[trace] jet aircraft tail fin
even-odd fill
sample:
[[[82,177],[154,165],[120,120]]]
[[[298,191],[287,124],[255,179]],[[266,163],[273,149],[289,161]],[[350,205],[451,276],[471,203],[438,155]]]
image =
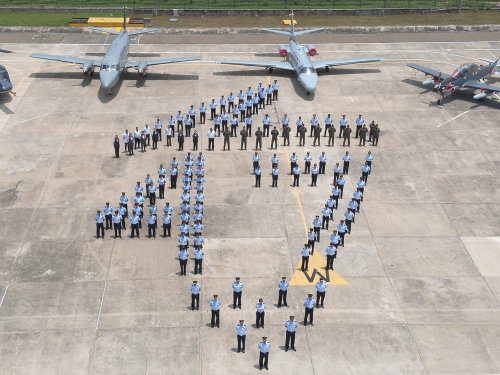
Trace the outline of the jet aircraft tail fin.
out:
[[[291,21],[291,36],[294,37],[295,37],[294,26],[294,13],[292,8],[291,10],[291,15],[290,13]]]
[[[127,25],[126,13],[127,7],[123,7],[124,22],[123,23],[123,30],[121,31],[126,31],[126,23]]]

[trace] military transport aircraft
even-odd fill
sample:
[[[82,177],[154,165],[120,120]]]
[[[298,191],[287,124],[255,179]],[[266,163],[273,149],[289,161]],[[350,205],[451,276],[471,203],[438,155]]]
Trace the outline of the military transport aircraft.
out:
[[[91,29],[118,35],[118,37],[112,42],[105,55],[102,61],[96,60],[77,58],[59,56],[40,54],[33,54],[29,57],[51,60],[81,64],[84,76],[93,75],[95,67],[100,67],[99,74],[102,88],[109,90],[110,96],[112,93],[111,88],[118,82],[121,72],[128,68],[134,68],[138,70],[139,76],[147,76],[147,70],[150,65],[166,64],[187,61],[200,60],[202,56],[164,59],[150,60],[135,62],[128,61],[129,45],[129,36],[137,35],[162,30],[162,28],[158,28],[138,31],[128,33],[126,27],[126,6],[124,9],[124,24],[121,32],[95,27],[88,27]]]
[[[412,68],[421,71],[427,75],[433,76],[422,83],[425,85],[434,85],[434,91],[437,91],[441,96],[437,103],[439,106],[441,103],[441,99],[450,95],[457,89],[462,88],[480,89],[480,93],[476,94],[473,98],[478,100],[482,100],[487,97],[500,92],[500,87],[488,85],[478,81],[489,75],[494,74],[500,60],[493,61],[486,59],[479,59],[490,63],[487,65],[479,65],[471,63],[467,63],[460,66],[450,75],[444,74],[435,70],[411,63],[406,65]]]
[[[298,43],[295,38],[297,36],[322,30],[325,28],[317,28],[295,32],[294,27],[294,15],[292,8],[291,17],[291,32],[269,29],[262,29],[260,30],[290,36],[289,46],[281,45],[279,48],[279,52],[282,57],[286,58],[286,61],[224,61],[219,60],[215,63],[222,64],[268,67],[270,74],[274,68],[295,71],[301,84],[307,91],[308,95],[316,90],[318,82],[318,77],[315,69],[324,68],[328,72],[330,67],[334,66],[381,61],[385,59],[381,58],[364,58],[336,60],[310,61],[309,56],[314,57],[317,53],[317,49],[312,45],[303,46]]]

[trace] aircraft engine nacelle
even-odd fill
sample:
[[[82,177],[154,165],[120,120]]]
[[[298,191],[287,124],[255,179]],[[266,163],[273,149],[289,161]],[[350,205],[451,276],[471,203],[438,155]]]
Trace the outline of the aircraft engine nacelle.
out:
[[[481,92],[473,97],[474,99],[479,100],[483,99],[494,94],[495,94],[495,92],[490,90],[481,90]]]
[[[456,87],[455,86],[450,84],[444,85],[439,84],[440,88],[439,86],[438,90],[444,98],[445,97],[450,95],[455,91]]]
[[[439,79],[440,78],[436,76],[432,76],[431,78],[423,82],[423,85],[433,85],[437,83]]]
[[[317,49],[312,45],[307,45],[306,48],[307,49],[310,56],[315,56],[317,53]]]
[[[281,45],[279,48],[279,53],[281,57],[286,57],[288,54],[288,50],[286,46],[285,45]]]
[[[86,61],[81,68],[83,72],[84,75],[87,76],[90,74],[91,75],[93,75],[94,69],[93,65],[93,61]]]
[[[144,63],[140,63],[138,67],[136,69],[138,72],[140,77],[147,75],[147,65]]]

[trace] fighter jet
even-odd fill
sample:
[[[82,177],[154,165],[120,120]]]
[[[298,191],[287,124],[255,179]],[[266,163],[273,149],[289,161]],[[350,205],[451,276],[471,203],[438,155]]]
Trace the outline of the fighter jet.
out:
[[[138,72],[140,77],[147,76],[148,66],[152,65],[165,64],[197,60],[201,60],[201,56],[164,59],[150,60],[135,62],[128,61],[129,45],[129,36],[132,36],[162,30],[162,28],[157,28],[131,32],[127,32],[126,25],[126,7],[124,7],[124,24],[121,32],[95,27],[88,27],[91,29],[117,35],[119,36],[112,42],[105,55],[102,61],[78,58],[39,54],[31,54],[30,57],[80,64],[85,76],[93,75],[95,67],[100,67],[99,74],[102,88],[109,90],[109,95],[113,94],[111,89],[118,82],[121,72],[129,68],[135,68]]]
[[[315,69],[325,68],[328,73],[330,67],[334,66],[381,61],[385,59],[381,58],[364,58],[336,60],[311,61],[309,57],[313,57],[317,54],[317,50],[313,45],[301,46],[294,37],[322,30],[325,28],[317,28],[295,32],[294,27],[294,16],[292,8],[291,17],[291,32],[269,29],[262,29],[260,30],[290,36],[289,46],[283,45],[279,46],[279,52],[282,57],[286,58],[286,61],[223,61],[219,60],[215,63],[222,64],[256,66],[264,67],[268,68],[271,74],[274,68],[295,71],[301,84],[306,90],[308,95],[316,90],[318,82],[318,77]]]
[[[441,96],[437,103],[439,106],[441,103],[441,99],[450,95],[457,89],[466,88],[479,89],[481,92],[472,97],[477,100],[482,100],[487,97],[500,92],[500,87],[488,85],[482,82],[483,78],[492,74],[498,74],[496,72],[500,59],[495,61],[487,59],[479,59],[488,62],[488,65],[479,65],[471,63],[466,63],[457,68],[451,75],[444,74],[435,70],[412,63],[406,65],[412,68],[420,71],[432,77],[423,82],[424,85],[434,85],[434,91],[437,91]]]

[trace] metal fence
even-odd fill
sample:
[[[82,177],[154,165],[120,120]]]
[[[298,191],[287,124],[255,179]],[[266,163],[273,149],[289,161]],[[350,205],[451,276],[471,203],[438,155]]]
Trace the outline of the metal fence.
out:
[[[84,7],[120,7],[124,6],[133,7],[156,7],[160,9],[291,9],[348,9],[371,8],[457,8],[459,0],[122,0],[118,1],[114,0],[0,0],[0,6],[29,6]],[[463,0],[463,6],[476,9],[496,6],[496,2],[491,2],[484,0]]]

